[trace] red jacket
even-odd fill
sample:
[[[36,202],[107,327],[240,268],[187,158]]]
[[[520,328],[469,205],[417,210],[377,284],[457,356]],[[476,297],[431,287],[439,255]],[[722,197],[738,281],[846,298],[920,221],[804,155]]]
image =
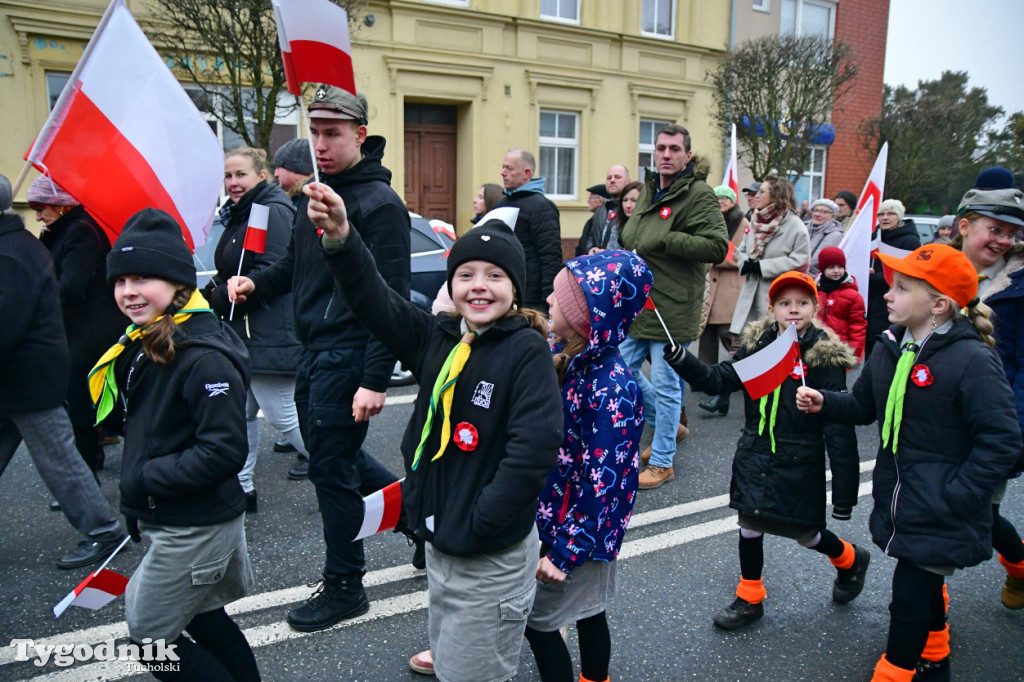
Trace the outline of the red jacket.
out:
[[[818,318],[838,335],[842,341],[851,346],[858,360],[862,359],[864,351],[867,323],[865,316],[865,304],[858,290],[855,278],[848,274],[842,284],[832,292],[818,291],[819,306]]]

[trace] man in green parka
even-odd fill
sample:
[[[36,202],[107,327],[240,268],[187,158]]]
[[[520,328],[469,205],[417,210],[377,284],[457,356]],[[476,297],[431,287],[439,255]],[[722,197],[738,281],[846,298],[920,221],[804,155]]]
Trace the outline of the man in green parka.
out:
[[[661,129],[656,137],[654,158],[657,173],[649,173],[635,209],[619,237],[623,247],[637,252],[649,265],[654,275],[651,298],[677,345],[686,345],[697,338],[705,285],[706,265],[722,262],[728,253],[728,232],[716,196],[706,181],[708,166],[693,161],[689,133],[683,126],[672,124]],[[654,311],[646,310],[634,321],[620,350],[643,392],[646,420],[655,427],[653,444],[643,454],[649,456],[649,464],[640,475],[639,488],[644,489],[656,488],[674,478],[673,465],[683,397],[683,382],[663,358],[663,345],[669,341]],[[651,362],[651,381],[647,380],[640,369],[647,356]]]

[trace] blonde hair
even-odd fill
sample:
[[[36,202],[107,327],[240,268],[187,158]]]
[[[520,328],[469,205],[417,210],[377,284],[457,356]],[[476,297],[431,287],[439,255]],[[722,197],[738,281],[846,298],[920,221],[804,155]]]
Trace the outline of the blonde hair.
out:
[[[225,160],[234,156],[247,157],[250,161],[257,176],[266,169],[267,161],[267,154],[265,150],[244,146],[240,146],[232,149],[225,153]]]
[[[182,286],[174,295],[170,304],[161,318],[147,327],[147,331],[142,337],[142,345],[145,352],[150,359],[160,364],[167,364],[173,361],[175,357],[175,345],[173,339],[177,326],[173,319],[173,314],[186,305],[190,299],[194,289]]]
[[[994,336],[994,325],[991,320],[992,310],[976,298],[964,309],[967,317],[983,342],[990,347],[995,347],[996,343]],[[948,302],[950,311],[948,319],[952,319],[960,311],[959,304],[950,297],[942,293],[927,281],[916,278],[911,278],[916,284],[917,289],[931,297],[933,301],[944,299]]]

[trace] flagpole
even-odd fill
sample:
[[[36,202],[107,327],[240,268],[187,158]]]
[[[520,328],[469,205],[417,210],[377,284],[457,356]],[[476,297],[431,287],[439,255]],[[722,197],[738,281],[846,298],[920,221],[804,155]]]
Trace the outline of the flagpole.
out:
[[[671,344],[673,348],[677,346],[663,319],[661,315],[659,310],[655,307],[653,309]]]
[[[240,277],[245,253],[245,249],[243,245],[239,261],[238,269],[236,277]],[[229,322],[233,320],[233,314],[235,307],[235,300],[232,300],[229,315]]]
[[[304,96],[301,92],[298,96],[300,104],[300,111],[301,123],[308,134],[309,132],[309,118]],[[312,137],[310,136],[308,140],[314,179],[318,185],[320,182],[317,167],[316,157]]]
[[[113,552],[101,565],[92,575],[96,575],[104,569],[121,550],[126,545],[130,538],[130,536],[126,536],[119,545]]]
[[[11,193],[12,200],[17,194],[27,177],[28,172],[32,167],[32,161],[26,160],[19,174],[16,179],[12,188],[12,195]]]

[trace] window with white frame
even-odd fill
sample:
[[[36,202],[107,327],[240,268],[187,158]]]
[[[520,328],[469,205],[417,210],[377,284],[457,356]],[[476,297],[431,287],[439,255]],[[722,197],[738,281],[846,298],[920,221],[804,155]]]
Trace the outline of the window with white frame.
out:
[[[768,13],[771,11],[770,6],[770,0],[752,0],[753,4],[752,6],[754,10]]]
[[[551,198],[571,200],[576,198],[577,186],[579,134],[579,114],[574,112],[547,110],[540,111],[539,157],[537,175],[545,178],[545,194]]]
[[[811,149],[811,154],[809,166],[802,176],[795,182],[795,193],[798,205],[804,200],[812,202],[824,196],[824,187],[827,151],[827,147],[820,145],[813,145]]]
[[[52,111],[62,91],[70,78],[70,72],[65,72],[45,71],[48,103],[49,110]]]
[[[667,38],[673,38],[675,33],[675,0],[642,0],[641,11],[641,34]]]
[[[645,181],[648,170],[654,167],[654,157],[655,141],[658,131],[673,122],[669,121],[641,118],[639,133],[638,158],[638,170],[637,177],[641,182]]]
[[[571,23],[575,24],[579,24],[580,20],[579,13],[579,0],[541,0],[540,7],[540,18]]]
[[[820,35],[831,39],[834,34],[835,10],[835,3],[824,0],[781,0],[781,13],[780,30],[783,35]]]

